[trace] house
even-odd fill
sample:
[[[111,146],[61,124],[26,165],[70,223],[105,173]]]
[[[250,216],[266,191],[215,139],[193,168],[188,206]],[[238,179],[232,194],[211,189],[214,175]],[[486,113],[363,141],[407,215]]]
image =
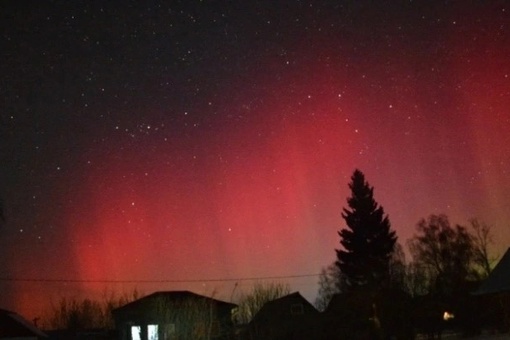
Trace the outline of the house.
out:
[[[487,278],[474,293],[474,295],[485,295],[503,293],[510,293],[510,248],[509,248]]]
[[[232,311],[237,305],[201,295],[188,291],[165,291],[154,293],[139,299],[113,310],[113,317],[120,340],[158,340],[181,339],[225,339],[229,336],[233,326],[231,318]]]
[[[279,339],[284,340],[289,339],[309,339],[316,338],[320,331],[319,322],[320,314],[298,291],[266,303],[256,314],[248,326],[245,338],[252,340],[259,339]]]
[[[18,314],[14,312],[2,309],[0,309],[0,339],[3,340],[34,340],[43,339],[47,338],[47,335],[41,331],[33,324]]]
[[[503,256],[486,279],[482,282],[478,288],[473,294],[477,301],[476,319],[479,319],[482,326],[484,328],[506,332],[510,331],[510,249],[509,247]]]
[[[372,315],[372,307],[373,301],[369,294],[358,294],[354,293],[350,294],[338,293],[333,295],[322,315],[322,324],[323,334],[322,338],[327,339],[353,339],[368,338],[369,326],[369,320]]]
[[[322,339],[356,339],[386,337],[384,338],[407,339],[412,338],[413,329],[412,310],[412,300],[408,295],[398,290],[385,289],[376,292],[372,292],[360,290],[347,293],[339,293],[333,295],[326,309],[323,313],[322,326]]]

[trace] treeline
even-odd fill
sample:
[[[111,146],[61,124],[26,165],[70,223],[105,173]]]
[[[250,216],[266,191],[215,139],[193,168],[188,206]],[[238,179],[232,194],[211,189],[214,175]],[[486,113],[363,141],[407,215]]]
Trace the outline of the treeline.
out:
[[[411,327],[438,328],[444,315],[445,319],[453,317],[447,310],[459,312],[459,324],[465,333],[475,332],[475,323],[479,324],[482,317],[482,304],[471,296],[483,279],[487,278],[495,261],[489,249],[492,242],[490,226],[476,219],[470,220],[468,226],[452,225],[446,215],[432,215],[417,222],[414,236],[406,243],[411,259],[407,262],[404,250],[383,209],[374,199],[374,188],[369,185],[361,171],[355,170],[349,184],[351,195],[347,200],[347,207],[343,209],[342,215],[346,226],[338,232],[341,247],[336,250],[336,259],[332,264],[322,269],[319,281],[319,290],[315,305],[320,310],[326,310],[334,294],[342,294],[350,299],[346,309],[356,309],[360,299],[355,297],[372,297],[371,312],[366,317],[372,321],[373,338],[379,339],[384,331],[383,319],[389,324],[404,313],[410,317],[405,323],[416,323]],[[409,334],[416,330],[409,328]],[[393,297],[400,296],[396,301]]]
[[[104,291],[101,298],[95,300],[86,298],[80,299],[63,297],[51,306],[51,310],[43,317],[42,324],[42,329],[53,330],[71,330],[73,331],[91,329],[104,329],[111,330],[115,327],[112,315],[112,310],[128,303],[142,297],[139,291],[135,289],[130,293],[125,293],[120,295],[113,291]]]
[[[470,220],[468,226],[452,225],[446,215],[432,215],[417,222],[414,236],[405,245],[412,258],[406,259],[406,253],[383,208],[374,200],[374,188],[369,185],[361,171],[355,170],[348,185],[352,193],[341,215],[346,225],[338,233],[340,246],[336,251],[335,262],[321,270],[318,293],[315,305],[320,311],[324,311],[335,294],[344,294],[353,305],[372,296],[375,301],[390,301],[385,304],[391,306],[391,296],[405,296],[422,306],[446,302],[466,307],[464,303],[479,282],[488,276],[495,261],[489,249],[492,242],[490,226],[476,219]],[[104,294],[102,301],[61,299],[44,320],[44,327],[52,329],[76,329],[99,328],[110,329],[114,327],[111,311],[115,308],[141,297],[138,291],[126,295]],[[280,283],[254,284],[251,291],[239,295],[236,302],[239,306],[233,316],[235,324],[247,324],[265,303],[290,293],[290,286]],[[391,311],[377,310],[375,302],[369,320],[377,320],[381,313],[386,313],[386,319],[393,318]],[[345,305],[346,309],[355,310],[361,306]],[[407,305],[399,313],[412,313]]]
[[[113,310],[130,302],[138,299],[144,296],[144,294],[135,289],[131,293],[119,295],[112,291],[105,291],[100,299],[93,300],[86,298],[68,298],[62,297],[41,320],[41,328],[48,330],[67,330],[76,331],[96,329],[114,330],[115,326],[112,313]],[[246,292],[241,293],[236,300],[238,306],[232,316],[234,324],[239,325],[243,325],[248,324],[257,312],[268,302],[291,293],[290,285],[279,282],[270,282],[268,283],[256,283]],[[179,311],[187,314],[190,319],[197,316],[203,309],[201,305],[192,304],[184,311]],[[161,310],[160,314],[168,318],[176,316],[174,315],[168,315],[169,311],[164,310],[168,306],[160,305]],[[215,297],[213,292],[210,297]]]
[[[397,242],[388,260],[387,281],[381,281],[380,287],[389,287],[401,290],[413,297],[428,295],[448,296],[470,283],[476,283],[486,278],[490,273],[496,259],[491,253],[490,248],[492,241],[490,226],[476,219],[470,220],[468,226],[457,225],[453,226],[446,215],[431,215],[427,218],[420,220],[417,224],[414,237],[406,242],[411,259],[407,261],[403,246]],[[319,310],[325,309],[332,295],[337,293],[350,291],[349,278],[339,267],[338,261],[321,269],[318,294],[315,304]]]

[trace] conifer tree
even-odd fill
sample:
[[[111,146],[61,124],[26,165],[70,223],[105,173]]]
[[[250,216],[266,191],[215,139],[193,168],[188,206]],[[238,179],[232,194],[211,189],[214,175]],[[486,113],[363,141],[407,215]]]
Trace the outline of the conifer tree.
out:
[[[375,289],[382,287],[388,282],[389,264],[397,238],[395,232],[391,230],[390,222],[382,207],[374,200],[373,189],[365,179],[364,175],[361,171],[356,169],[353,174],[349,186],[352,196],[347,199],[348,207],[343,209],[342,215],[347,227],[339,231],[340,241],[343,249],[336,250],[337,256],[336,264],[345,278],[350,289],[362,288]]]

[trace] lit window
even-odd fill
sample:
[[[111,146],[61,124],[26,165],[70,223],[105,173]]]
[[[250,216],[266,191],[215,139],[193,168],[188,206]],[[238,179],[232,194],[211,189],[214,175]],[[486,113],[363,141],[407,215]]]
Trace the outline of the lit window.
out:
[[[134,340],[141,340],[141,327],[139,326],[131,326],[131,339]]]
[[[157,325],[151,324],[153,325],[148,325],[147,329],[148,333],[148,340],[158,340],[158,325]]]

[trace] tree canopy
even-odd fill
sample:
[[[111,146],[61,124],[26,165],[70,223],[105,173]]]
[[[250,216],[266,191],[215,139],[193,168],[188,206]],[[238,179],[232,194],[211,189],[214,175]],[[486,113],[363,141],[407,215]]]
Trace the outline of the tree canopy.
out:
[[[376,288],[386,284],[388,280],[390,262],[397,238],[395,232],[391,230],[389,219],[382,207],[374,200],[373,189],[365,179],[364,173],[356,169],[353,174],[349,185],[352,195],[347,199],[348,207],[343,209],[342,215],[347,227],[339,231],[340,241],[343,249],[336,249],[337,259],[336,264],[345,278],[348,288],[353,289],[360,287]]]
[[[461,285],[468,281],[477,281],[488,275],[491,269],[491,261],[487,247],[490,242],[490,227],[476,220],[471,220],[471,227],[475,233],[473,234],[466,227],[459,225],[451,226],[447,215],[431,215],[426,219],[422,219],[417,225],[417,233],[409,242],[409,247],[414,261],[426,275],[428,281],[427,285],[430,292],[442,295],[449,295]]]
[[[289,294],[290,292],[290,286],[280,282],[270,282],[268,283],[256,283],[248,293],[242,294],[238,302],[237,301],[238,307],[233,317],[236,323],[241,324],[248,324],[259,310],[268,302]]]

